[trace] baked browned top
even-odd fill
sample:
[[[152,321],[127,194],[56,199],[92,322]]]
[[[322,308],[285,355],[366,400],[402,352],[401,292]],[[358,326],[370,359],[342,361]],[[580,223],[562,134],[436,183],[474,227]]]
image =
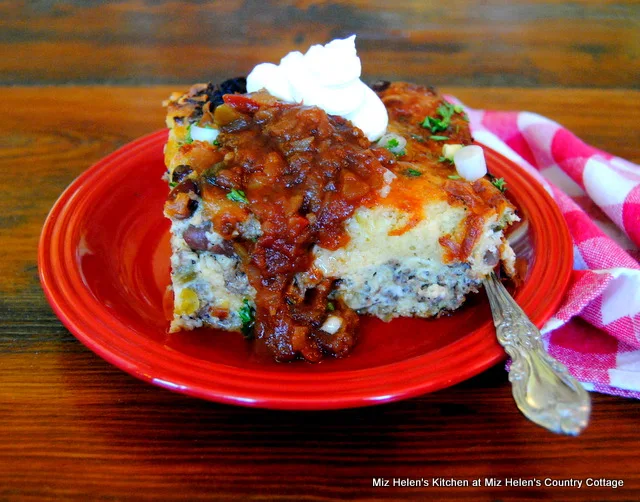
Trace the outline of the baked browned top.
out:
[[[393,169],[398,176],[388,197],[382,200],[381,204],[397,207],[413,216],[400,232],[406,231],[423,219],[423,210],[426,200],[446,200],[452,207],[465,207],[468,215],[455,235],[441,237],[440,244],[448,250],[447,257],[449,261],[466,261],[478,237],[487,214],[503,213],[505,206],[512,206],[499,189],[486,177],[471,183],[463,179],[458,179],[453,162],[443,157],[443,145],[448,144],[470,145],[473,141],[466,114],[446,101],[432,89],[409,83],[398,82],[378,91],[389,113],[389,124],[388,131],[398,133],[407,140],[406,154],[398,158],[397,164]],[[443,120],[442,113],[446,114],[452,112],[449,121]],[[429,128],[429,122],[437,124]]]

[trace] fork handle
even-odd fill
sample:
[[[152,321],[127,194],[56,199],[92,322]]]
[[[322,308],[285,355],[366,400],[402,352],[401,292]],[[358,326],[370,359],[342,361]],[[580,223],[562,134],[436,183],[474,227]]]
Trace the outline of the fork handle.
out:
[[[509,371],[509,379],[512,384],[512,392],[517,405],[521,412],[533,422],[554,432],[577,435],[588,425],[591,408],[590,396],[578,381],[569,374],[565,366],[547,353],[541,342],[541,335],[539,331],[513,299],[493,272],[483,280],[489,299],[498,340],[513,361]]]

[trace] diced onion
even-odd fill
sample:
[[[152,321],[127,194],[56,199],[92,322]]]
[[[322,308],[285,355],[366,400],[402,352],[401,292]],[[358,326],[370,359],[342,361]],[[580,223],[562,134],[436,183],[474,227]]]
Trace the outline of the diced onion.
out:
[[[383,177],[384,183],[383,187],[378,190],[379,195],[383,198],[387,197],[391,190],[391,183],[398,177],[391,171],[386,168]]]
[[[470,145],[462,148],[454,153],[454,161],[457,172],[463,178],[469,181],[474,181],[485,176],[487,172],[486,163],[483,151],[481,147],[477,145]]]
[[[320,329],[325,332],[332,335],[338,332],[338,331],[342,325],[342,319],[337,316],[329,316],[323,324]]]
[[[190,132],[192,140],[197,141],[201,141],[213,143],[217,137],[219,133],[219,129],[200,127],[194,124],[190,127]]]
[[[384,135],[378,140],[377,144],[382,147],[387,149],[391,152],[397,155],[404,153],[407,142],[405,138],[400,135],[392,133],[389,133]],[[395,144],[395,146],[390,146],[389,143]]]
[[[442,150],[442,156],[449,160],[453,161],[453,157],[456,151],[460,150],[464,146],[461,144],[444,144]]]
[[[391,184],[397,177],[397,175],[390,170],[389,169],[385,169],[383,175],[383,179],[386,185],[387,184]]]

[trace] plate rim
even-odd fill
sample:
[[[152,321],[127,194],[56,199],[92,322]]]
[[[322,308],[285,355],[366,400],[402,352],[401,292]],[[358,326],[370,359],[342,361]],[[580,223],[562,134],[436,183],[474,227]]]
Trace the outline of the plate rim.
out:
[[[60,273],[69,272],[62,267],[56,269],[56,244],[64,247],[67,226],[60,234],[61,216],[74,217],[69,212],[86,188],[86,182],[123,157],[131,158],[149,148],[164,144],[168,130],[162,129],[128,143],[98,161],[72,181],[59,197],[48,214],[40,236],[38,248],[38,268],[41,284],[47,299],[57,316],[78,340],[103,359],[137,378],[164,388],[211,401],[262,408],[306,410],[347,408],[373,405],[412,397],[445,388],[477,375],[507,357],[493,336],[488,338],[480,326],[460,340],[428,353],[378,367],[310,374],[305,379],[305,393],[317,393],[311,396],[301,396],[302,391],[291,382],[283,382],[282,373],[260,371],[201,361],[202,369],[192,370],[187,378],[172,365],[163,374],[154,376],[150,372],[154,365],[123,352],[122,346],[105,343],[104,333],[112,334],[120,329],[103,318],[101,326],[106,330],[101,337],[91,333],[91,328],[69,301],[69,297],[82,285],[72,278],[62,286],[56,283]],[[535,178],[514,162],[489,147],[482,145],[489,157],[514,170],[511,174],[522,179],[538,196],[537,201],[542,203],[560,225],[551,225],[557,234],[558,242],[550,242],[547,255],[560,246],[566,253],[554,257],[559,274],[554,298],[536,311],[532,319],[539,328],[557,309],[570,280],[573,258],[573,245],[568,228],[559,208],[551,196]],[[432,358],[435,351],[445,356],[469,345],[476,350],[462,353],[464,357],[457,359],[458,363],[467,363],[462,371],[443,373],[425,381],[429,373],[419,366],[420,360]],[[342,390],[341,395],[333,396],[326,395],[328,384],[341,382],[346,375],[357,382],[373,373],[378,373],[378,385],[369,385],[367,389],[354,384]],[[233,383],[238,379],[267,375],[267,390],[258,385],[239,387]],[[542,272],[538,256],[530,277],[516,297],[532,292],[534,281]],[[268,392],[271,377],[278,382],[281,390]],[[184,358],[197,361],[194,357],[176,352],[178,364]],[[486,351],[483,358],[475,359],[479,349]],[[159,344],[149,340],[152,349]],[[380,383],[382,375],[389,379]]]

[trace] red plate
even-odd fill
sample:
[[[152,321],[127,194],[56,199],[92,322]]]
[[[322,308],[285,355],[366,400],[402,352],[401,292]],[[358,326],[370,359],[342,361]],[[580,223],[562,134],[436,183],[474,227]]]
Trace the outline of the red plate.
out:
[[[169,222],[161,215],[168,187],[161,179],[166,131],[160,131],[128,144],[90,168],[70,185],[51,210],[43,229],[39,249],[39,267],[42,286],[57,316],[81,342],[112,364],[141,379],[172,390],[217,402],[282,409],[321,409],[363,406],[406,398],[447,387],[479,373],[506,357],[496,341],[485,294],[478,294],[452,316],[435,320],[399,319],[387,324],[376,319],[363,319],[359,344],[347,359],[327,360],[315,365],[299,362],[280,365],[254,353],[251,345],[238,334],[205,329],[168,335],[168,324],[163,313],[163,295],[169,282]],[[572,243],[563,219],[553,200],[531,176],[495,152],[485,148],[489,170],[508,182],[508,192],[525,224],[520,227],[519,253],[530,261],[527,277],[514,296],[536,325],[541,326],[557,308],[568,282],[572,263]]]

